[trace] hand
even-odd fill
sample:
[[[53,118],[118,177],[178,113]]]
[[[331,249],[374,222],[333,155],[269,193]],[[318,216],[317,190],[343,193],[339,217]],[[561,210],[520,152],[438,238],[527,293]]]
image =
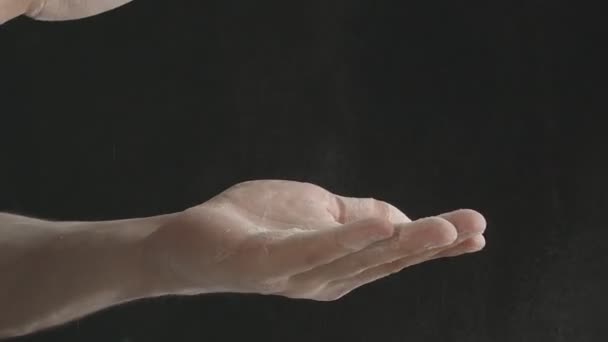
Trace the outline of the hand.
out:
[[[399,271],[407,267],[437,258],[455,256],[483,249],[485,241],[482,235],[486,224],[483,216],[471,210],[461,210],[412,222],[409,218],[392,205],[378,200],[343,197],[312,184],[288,181],[262,180],[237,184],[205,203],[181,213],[150,236],[147,249],[153,263],[159,266],[166,292],[176,294],[193,294],[215,292],[234,292],[270,294],[318,300],[334,300],[365,284]]]
[[[78,19],[95,15],[105,12],[123,5],[132,0],[17,0],[20,1],[30,1],[29,8],[25,14],[37,20],[69,20]]]

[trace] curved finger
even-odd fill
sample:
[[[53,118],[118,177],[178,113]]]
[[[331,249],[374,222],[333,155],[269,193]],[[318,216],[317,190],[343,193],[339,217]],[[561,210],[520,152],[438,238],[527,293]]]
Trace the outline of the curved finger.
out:
[[[453,225],[444,219],[436,217],[423,219],[413,222],[404,224],[397,227],[398,233],[393,238],[377,243],[370,247],[355,253],[348,255],[333,262],[296,275],[292,277],[292,282],[306,284],[317,283],[325,283],[332,280],[348,277],[358,273],[368,268],[388,263],[402,258],[406,256],[418,254],[422,251],[449,245],[456,239],[457,234]]]
[[[482,234],[485,230],[487,225],[486,221],[483,215],[482,215],[476,211],[469,209],[461,209],[439,215],[440,217],[444,218],[452,223],[457,229],[460,236],[470,237],[478,234]]]
[[[486,222],[483,216],[475,211],[468,209],[462,209],[438,215],[439,217],[450,222],[457,231],[457,238],[450,244],[434,250],[429,253],[425,249],[418,252],[412,252],[402,256],[404,264],[417,258],[428,258],[432,257],[433,253],[446,253],[473,236],[483,233],[486,226]],[[363,267],[363,265],[358,269],[349,274],[341,274],[336,272],[337,277],[333,279],[338,280],[353,277],[358,274],[377,267],[382,267],[382,263],[370,263],[368,267]],[[389,261],[387,262],[398,263],[398,258]],[[424,255],[420,257],[421,252]]]
[[[462,209],[438,215],[443,218],[451,222],[458,232],[458,238],[451,244],[438,249],[434,249],[433,253],[448,253],[455,248],[466,248],[466,246],[459,246],[465,241],[472,237],[484,233],[486,226],[486,222],[484,217],[477,212],[469,209]],[[419,257],[416,255],[408,255],[404,257],[408,259]],[[459,252],[454,251],[455,255],[459,255]],[[369,268],[378,267],[376,265]],[[363,269],[360,272],[367,270]]]
[[[486,243],[485,237],[482,235],[477,235],[466,240],[454,247],[438,253],[431,258],[435,259],[458,256],[464,254],[477,252],[481,250],[485,247]]]
[[[440,253],[432,252],[424,253],[407,258],[405,258],[373,268],[371,268],[355,276],[330,282],[327,286],[329,292],[344,291],[351,291],[366,284],[399,272],[406,268],[428,261],[448,257],[453,257],[465,254],[480,251],[485,245],[485,240],[482,235],[478,235],[464,241],[456,246],[447,249]]]

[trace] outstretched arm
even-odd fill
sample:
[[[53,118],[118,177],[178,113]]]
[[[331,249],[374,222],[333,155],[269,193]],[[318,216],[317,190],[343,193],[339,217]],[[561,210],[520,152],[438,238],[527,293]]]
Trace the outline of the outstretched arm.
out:
[[[70,20],[83,18],[99,14],[121,6],[132,0],[0,0],[0,24],[21,15],[25,15],[38,20]]]
[[[462,210],[412,221],[395,207],[383,201],[339,196],[313,184],[278,180],[264,180],[240,183],[200,205],[179,213],[139,219],[99,222],[53,222],[0,213],[0,337],[20,335],[66,322],[107,307],[138,298],[168,295],[189,295],[220,292],[255,293],[324,301],[338,299],[361,286],[410,266],[434,259],[478,251],[485,245],[483,234],[486,224],[483,216],[471,210]]]
[[[154,290],[143,265],[143,240],[169,219],[171,215],[140,219],[100,222],[53,222],[7,214],[0,214],[0,308],[0,337],[20,335],[62,323],[101,309],[130,300],[153,295]]]

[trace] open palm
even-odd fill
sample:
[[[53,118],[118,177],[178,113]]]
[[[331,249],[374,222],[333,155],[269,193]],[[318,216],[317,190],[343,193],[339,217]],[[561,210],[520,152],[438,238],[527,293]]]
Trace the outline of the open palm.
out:
[[[262,180],[240,183],[230,188],[203,204],[187,210],[152,236],[155,255],[164,255],[161,261],[166,278],[171,279],[173,292],[184,293],[229,292],[249,292],[319,300],[334,300],[365,284],[399,271],[406,267],[441,257],[454,256],[479,250],[486,244],[482,234],[485,228],[485,221],[481,215],[471,210],[462,210],[413,221],[392,205],[372,198],[353,198],[336,195],[314,184],[277,180]]]

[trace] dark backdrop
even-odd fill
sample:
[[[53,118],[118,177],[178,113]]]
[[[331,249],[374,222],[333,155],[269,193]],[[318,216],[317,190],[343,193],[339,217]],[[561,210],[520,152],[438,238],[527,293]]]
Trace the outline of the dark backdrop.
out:
[[[331,0],[291,1],[184,0],[178,1],[138,1],[117,11],[83,21],[48,24],[22,18],[0,27],[1,106],[0,209],[56,219],[113,219],[172,212],[201,202],[235,183],[248,179],[274,178],[309,181],[344,195],[381,198],[393,203],[413,218],[463,207],[476,208],[488,217],[487,249],[479,254],[421,265],[364,287],[337,302],[323,303],[250,295],[220,295],[145,300],[110,309],[70,324],[20,340],[35,341],[606,341],[607,259],[605,249],[608,202],[606,116],[606,25],[599,9],[576,1],[475,1]]]

